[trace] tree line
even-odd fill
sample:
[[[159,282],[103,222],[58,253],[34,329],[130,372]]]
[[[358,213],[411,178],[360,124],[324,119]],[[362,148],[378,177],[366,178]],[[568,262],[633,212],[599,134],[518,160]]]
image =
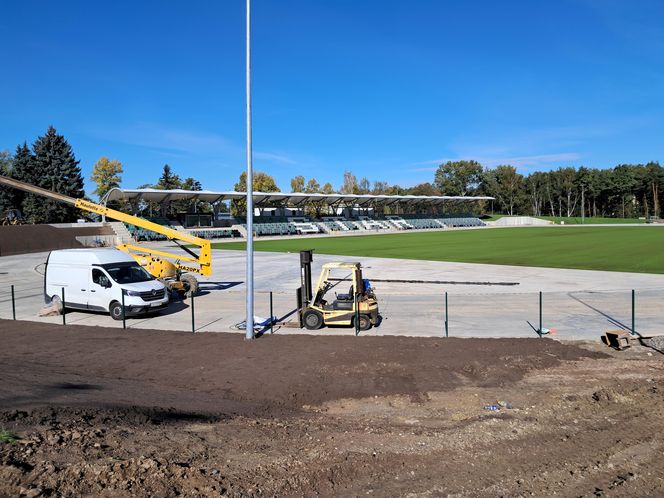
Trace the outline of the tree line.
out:
[[[623,164],[607,169],[564,167],[549,171],[538,171],[525,175],[518,173],[515,167],[510,165],[501,165],[491,169],[484,168],[477,161],[451,161],[439,166],[434,177],[434,187],[447,195],[485,195],[495,197],[495,207],[497,211],[510,215],[521,215],[570,217],[582,215],[600,217],[620,217],[624,218],[660,216],[662,206],[659,193],[664,185],[664,169],[657,161],[644,164]]]
[[[84,193],[84,179],[80,166],[70,145],[63,135],[58,134],[53,126],[49,126],[45,134],[37,138],[30,147],[26,142],[17,146],[14,155],[7,151],[0,151],[0,174],[77,199],[82,197],[90,200]],[[73,206],[8,187],[0,186],[0,215],[8,209],[19,209],[28,223],[58,223],[73,222],[80,217],[90,214],[80,212]],[[133,212],[143,216],[153,215],[170,216],[183,211],[203,212],[211,210],[206,203],[182,200],[170,203],[164,208],[153,203],[142,202],[132,207],[129,203],[116,201],[106,204],[110,207],[126,212]],[[97,185],[93,193],[101,200],[112,188],[119,188],[122,181],[123,165],[118,160],[102,157],[93,165],[91,179]],[[155,184],[143,184],[137,188],[202,190],[202,184],[191,176],[182,180],[167,163]]]
[[[408,188],[378,180],[371,182],[366,176],[359,179],[350,171],[344,171],[341,185],[336,189],[328,182],[322,185],[315,179],[297,175],[290,180],[291,192],[334,194],[413,195],[490,196],[496,198],[492,206],[481,202],[474,208],[482,211],[493,210],[510,215],[523,215],[569,217],[582,215],[601,217],[657,217],[661,216],[662,202],[659,194],[664,185],[664,168],[657,162],[642,164],[622,164],[607,169],[564,167],[549,171],[537,171],[524,176],[512,165],[500,165],[494,168],[484,168],[477,160],[447,161],[437,167],[432,180]],[[30,147],[25,142],[17,146],[15,153],[0,152],[0,174],[76,198],[85,197],[83,176],[71,145],[50,125],[45,134],[38,137]],[[19,208],[29,223],[53,223],[74,221],[80,215],[74,207],[0,185],[0,214],[7,209]],[[166,207],[146,202],[132,206],[119,202],[108,206],[146,216],[173,216],[181,212],[211,212],[209,204],[196,201],[174,201]],[[97,185],[93,193],[101,199],[112,189],[121,186],[123,167],[118,160],[101,157],[93,167],[91,180]],[[136,188],[203,190],[201,183],[192,177],[180,178],[167,163],[156,183],[140,185]],[[255,171],[253,182],[255,191],[264,192],[280,191],[275,179],[267,173]],[[236,191],[245,191],[246,172],[242,172],[234,187]],[[244,201],[234,201],[230,208],[233,213],[244,214]]]
[[[564,167],[549,171],[537,171],[524,176],[512,165],[500,165],[494,168],[485,168],[478,161],[469,160],[444,162],[437,168],[432,181],[405,188],[382,181],[371,182],[366,178],[358,179],[351,171],[345,171],[342,184],[336,193],[348,194],[448,196],[494,196],[493,209],[497,212],[509,215],[521,215],[567,217],[581,216],[634,218],[638,217],[661,216],[662,202],[659,194],[664,186],[664,169],[657,161],[644,164],[623,164],[607,169]],[[305,183],[304,177],[297,176],[291,180],[291,192],[312,192],[335,193],[328,182],[327,189],[316,189],[311,187],[319,184],[314,178]],[[482,201],[478,206],[481,211],[488,211],[492,206]]]
[[[30,148],[25,142],[17,147],[13,156],[7,152],[2,153],[0,161],[0,173],[42,188],[77,198],[84,197],[84,181],[79,164],[69,143],[51,125],[44,135],[38,137]],[[76,209],[72,206],[39,196],[3,186],[0,190],[0,211],[12,208],[19,208],[29,223],[58,223],[75,221],[77,217]]]

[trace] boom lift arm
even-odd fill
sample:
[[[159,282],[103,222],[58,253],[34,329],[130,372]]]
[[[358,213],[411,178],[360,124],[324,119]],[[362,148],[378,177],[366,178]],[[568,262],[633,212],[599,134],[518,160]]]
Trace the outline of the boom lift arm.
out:
[[[176,290],[185,292],[197,285],[196,279],[190,276],[181,279],[181,273],[186,272],[197,273],[204,276],[212,275],[211,262],[211,246],[209,241],[177,230],[88,201],[84,199],[77,199],[4,176],[0,175],[0,183],[30,193],[56,200],[74,206],[79,209],[104,216],[161,234],[179,245],[190,256],[184,256],[176,254],[129,244],[121,244],[116,247],[130,255],[154,277],[162,279],[172,279],[168,283],[170,287]],[[186,247],[182,243],[194,245],[199,247],[199,254]]]

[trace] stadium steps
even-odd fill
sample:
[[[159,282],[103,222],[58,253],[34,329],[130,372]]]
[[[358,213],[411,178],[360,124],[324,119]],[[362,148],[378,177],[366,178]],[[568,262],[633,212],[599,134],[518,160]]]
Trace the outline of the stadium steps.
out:
[[[231,229],[236,230],[239,232],[242,237],[246,239],[247,237],[247,231],[244,225],[240,224],[236,224],[231,226]]]
[[[126,244],[134,242],[133,238],[126,226],[123,222],[109,222],[109,224],[116,236],[119,244]]]

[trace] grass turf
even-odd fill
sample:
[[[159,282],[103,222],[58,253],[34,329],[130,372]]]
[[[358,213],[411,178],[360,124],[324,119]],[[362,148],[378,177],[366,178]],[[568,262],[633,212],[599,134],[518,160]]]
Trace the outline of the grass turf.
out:
[[[256,251],[287,252],[297,252],[304,249],[314,249],[317,253],[338,255],[494,264],[634,272],[664,274],[664,227],[567,227],[529,228],[513,228],[420,232],[362,236],[307,238],[256,241],[254,246]],[[245,249],[245,242],[212,244],[215,249]]]

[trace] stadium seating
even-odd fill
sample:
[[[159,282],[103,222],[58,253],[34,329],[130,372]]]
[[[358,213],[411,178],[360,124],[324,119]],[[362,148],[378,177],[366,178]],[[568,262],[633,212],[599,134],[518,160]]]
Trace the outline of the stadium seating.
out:
[[[443,229],[450,227],[481,227],[486,225],[478,218],[471,215],[446,215],[410,214],[408,215],[388,215],[380,219],[362,216],[352,219],[340,217],[326,218],[314,221],[306,217],[285,217],[275,216],[255,217],[253,226],[254,232],[257,236],[281,236],[324,233],[359,232],[375,232],[379,231]],[[200,228],[186,230],[190,234],[207,239],[242,237],[239,232],[230,228],[213,228],[207,229]],[[138,241],[154,241],[167,240],[165,236],[157,233],[130,225],[126,225],[128,230],[134,239]],[[179,230],[185,229],[176,222],[163,218],[152,218],[151,221]],[[236,218],[235,221],[246,229],[246,219]]]
[[[212,229],[191,229],[187,230],[188,234],[205,239],[232,238],[237,238],[242,236],[238,231],[231,228],[214,228]]]

